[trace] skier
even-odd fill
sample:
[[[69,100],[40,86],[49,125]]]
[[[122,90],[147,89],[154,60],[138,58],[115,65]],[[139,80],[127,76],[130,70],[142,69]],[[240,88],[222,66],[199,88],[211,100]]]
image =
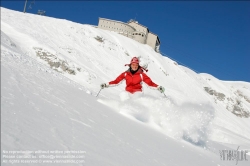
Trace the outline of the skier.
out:
[[[137,57],[133,57],[131,60],[130,64],[126,64],[125,66],[129,66],[129,69],[126,71],[120,74],[114,81],[109,81],[111,82],[101,84],[101,89],[106,88],[110,86],[116,85],[121,81],[124,79],[126,80],[126,86],[125,90],[131,94],[133,94],[136,92],[142,92],[142,81],[153,88],[159,90],[162,94],[165,90],[164,87],[158,85],[153,82],[143,71],[144,69],[147,73],[147,70],[139,65],[139,60]]]

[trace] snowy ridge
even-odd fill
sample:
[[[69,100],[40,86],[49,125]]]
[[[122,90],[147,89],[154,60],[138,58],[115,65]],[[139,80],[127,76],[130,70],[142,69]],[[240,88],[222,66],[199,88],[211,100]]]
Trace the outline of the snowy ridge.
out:
[[[85,158],[85,165],[185,165],[189,163],[193,165],[235,165],[234,162],[221,161],[219,151],[223,149],[235,149],[239,146],[245,149],[250,149],[250,122],[249,118],[250,104],[250,83],[244,82],[222,81],[208,74],[198,74],[157,53],[148,46],[139,43],[116,33],[99,29],[91,25],[83,25],[63,20],[13,11],[1,7],[1,75],[2,145],[2,149],[11,150],[43,149],[82,150],[86,151]],[[113,80],[122,72],[128,69],[124,66],[135,56],[140,57],[141,65],[148,66],[149,71],[147,75],[156,83],[165,87],[167,98],[155,90],[144,85],[144,94],[140,96],[135,95],[125,101],[127,95],[124,91],[125,83],[102,90],[98,98],[95,97],[100,89],[100,84]],[[249,165],[247,161],[242,161],[240,165]],[[188,157],[183,155],[188,153]]]

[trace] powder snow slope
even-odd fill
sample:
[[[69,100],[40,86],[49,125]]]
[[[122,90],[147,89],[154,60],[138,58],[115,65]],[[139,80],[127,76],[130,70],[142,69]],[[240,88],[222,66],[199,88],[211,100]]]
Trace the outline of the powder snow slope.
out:
[[[2,129],[1,150],[81,150],[85,151],[84,165],[152,165],[235,165],[234,161],[224,161],[220,159],[219,150],[226,149],[250,149],[250,121],[248,117],[250,108],[250,84],[246,82],[222,81],[208,74],[198,74],[155,52],[151,47],[139,43],[116,33],[99,29],[91,25],[84,25],[64,20],[24,13],[1,8],[1,119]],[[123,65],[128,63],[133,56],[139,56],[142,65],[148,65],[149,71],[147,75],[151,77],[154,82],[165,87],[168,98],[164,98],[162,94],[144,85],[144,95],[136,96],[124,101],[124,83],[102,90],[98,98],[94,97],[100,89],[100,84],[113,80],[122,72],[128,68]],[[238,165],[249,165],[249,161],[240,161]]]

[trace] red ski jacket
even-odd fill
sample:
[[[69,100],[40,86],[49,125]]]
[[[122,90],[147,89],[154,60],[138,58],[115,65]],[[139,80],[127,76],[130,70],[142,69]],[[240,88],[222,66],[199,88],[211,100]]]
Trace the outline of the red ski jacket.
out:
[[[125,88],[127,92],[133,93],[137,91],[142,91],[142,81],[146,83],[148,85],[156,88],[158,85],[153,82],[145,73],[143,73],[142,69],[139,69],[134,75],[128,70],[122,73],[113,81],[109,82],[109,85],[113,85],[117,84],[124,79],[126,80],[126,88]]]

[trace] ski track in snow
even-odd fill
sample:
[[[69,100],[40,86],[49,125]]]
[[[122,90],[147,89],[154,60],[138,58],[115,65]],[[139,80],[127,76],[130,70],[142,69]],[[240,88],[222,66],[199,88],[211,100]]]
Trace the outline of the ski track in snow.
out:
[[[198,105],[194,103],[184,103],[181,105],[176,105],[172,103],[170,99],[162,98],[156,98],[152,96],[148,95],[144,95],[137,98],[132,98],[125,101],[114,100],[104,99],[99,99],[99,102],[111,107],[115,110],[128,117],[138,121],[146,124],[156,129],[173,138],[178,139],[183,139],[191,143],[204,147],[206,144],[207,139],[210,128],[210,124],[213,120],[214,116],[214,110],[211,106],[204,104]],[[201,109],[203,111],[197,111]]]

